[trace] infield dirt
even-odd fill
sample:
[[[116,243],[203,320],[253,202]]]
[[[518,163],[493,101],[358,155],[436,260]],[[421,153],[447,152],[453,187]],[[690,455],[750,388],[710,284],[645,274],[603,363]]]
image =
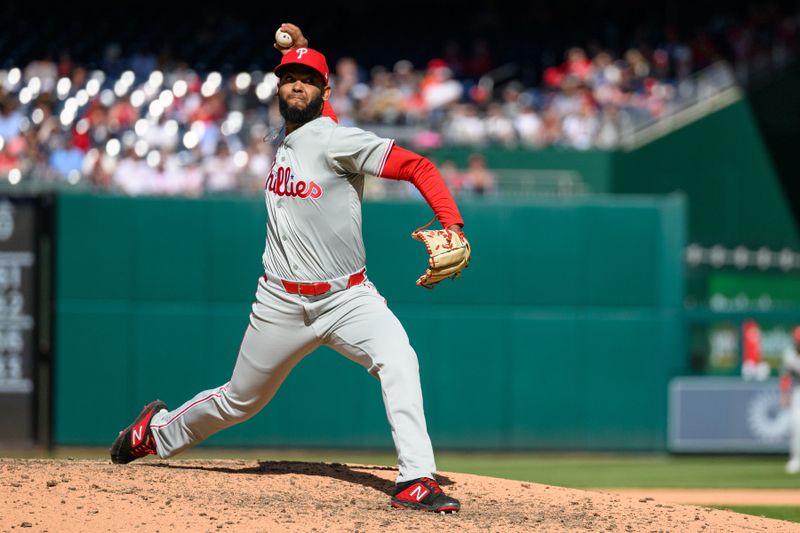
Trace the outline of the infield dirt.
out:
[[[607,491],[588,491],[457,473],[439,473],[438,478],[445,491],[462,501],[462,512],[450,516],[390,508],[389,495],[397,470],[389,467],[345,464],[284,461],[256,461],[160,460],[153,458],[121,466],[98,460],[0,459],[0,531],[66,532],[125,531],[168,532],[179,531],[296,532],[448,531],[471,532],[572,531],[660,532],[724,532],[751,531],[800,532],[800,524],[689,505],[676,504],[646,496],[623,495]]]

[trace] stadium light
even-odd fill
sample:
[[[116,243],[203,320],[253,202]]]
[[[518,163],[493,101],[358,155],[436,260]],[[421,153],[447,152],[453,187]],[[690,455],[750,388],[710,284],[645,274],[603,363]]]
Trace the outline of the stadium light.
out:
[[[115,158],[120,154],[121,148],[121,144],[119,140],[115,138],[111,138],[106,144],[106,153],[110,156]]]
[[[58,81],[56,86],[57,96],[60,100],[64,100],[68,96],[72,86],[72,83],[70,79],[66,77],[61,77]]]
[[[12,168],[9,172],[8,176],[8,180],[12,185],[16,185],[20,182],[22,177],[20,169],[16,168]]]
[[[96,79],[90,79],[86,85],[86,91],[89,96],[93,97],[97,95],[100,89],[100,81]]]
[[[252,82],[252,78],[250,74],[246,72],[240,72],[236,77],[235,82],[236,88],[239,93],[244,93],[250,86]]]
[[[188,83],[184,80],[177,80],[173,85],[172,91],[175,97],[180,98],[184,97],[188,91]]]

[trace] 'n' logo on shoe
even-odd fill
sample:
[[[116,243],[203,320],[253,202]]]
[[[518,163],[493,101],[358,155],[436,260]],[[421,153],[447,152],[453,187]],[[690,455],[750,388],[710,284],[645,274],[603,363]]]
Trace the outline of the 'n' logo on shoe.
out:
[[[139,445],[142,441],[149,418],[146,418],[136,427],[132,431],[132,446],[135,447]]]
[[[414,498],[418,501],[421,501],[429,492],[429,490],[425,488],[422,484],[417,484],[412,490],[409,495]]]

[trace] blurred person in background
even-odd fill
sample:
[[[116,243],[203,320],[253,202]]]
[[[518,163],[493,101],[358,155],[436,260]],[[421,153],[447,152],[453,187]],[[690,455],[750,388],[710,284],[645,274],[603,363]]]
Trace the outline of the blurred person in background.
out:
[[[150,177],[152,173],[152,169],[148,166],[145,160],[137,154],[133,147],[128,147],[125,151],[123,157],[119,160],[111,177],[112,186],[131,196],[135,196],[150,193]]]
[[[562,117],[555,108],[547,107],[542,115],[542,120],[543,124],[542,131],[542,138],[545,145],[552,146],[558,146],[563,144]]]
[[[370,99],[370,109],[369,116],[372,122],[378,122],[386,124],[398,124],[402,122],[403,105],[405,98],[397,83],[393,73],[382,69],[373,69],[372,88]],[[340,108],[334,100],[333,104],[338,113]],[[367,118],[366,114],[361,117]]]
[[[524,107],[531,102],[531,98],[529,94],[524,94],[524,87],[521,82],[515,80],[506,84],[501,91],[501,105],[506,116],[510,117],[514,117],[521,113]]]
[[[638,93],[642,90],[642,84],[646,78],[650,77],[650,64],[644,54],[638,48],[631,48],[626,51],[624,55],[625,61],[629,70],[630,70],[632,82]]]
[[[244,185],[246,192],[259,193],[263,191],[265,181],[271,167],[274,154],[271,144],[263,141],[264,134],[259,137],[253,137],[247,149],[248,159],[246,170],[246,177]]]
[[[800,326],[796,326],[792,331],[791,344],[787,345],[783,353],[781,372],[779,380],[782,406],[789,409],[790,433],[789,460],[784,467],[788,474],[795,474],[800,473]]]
[[[90,144],[82,144],[76,141],[76,145],[84,151],[88,151],[91,146],[104,146],[107,141],[112,137],[109,122],[109,117],[108,108],[101,103],[99,99],[93,99],[88,105],[86,115],[83,119],[79,120],[76,129],[80,134],[85,132]]]
[[[50,138],[50,145],[51,149],[49,161],[51,167],[55,172],[59,178],[64,179],[72,178],[74,181],[74,176],[80,174],[83,164],[84,152],[75,146],[72,136],[68,134],[60,134],[60,133]]]
[[[32,112],[36,142],[42,147],[46,146],[49,138],[61,130],[61,125],[58,118],[53,113],[54,104],[51,98],[46,95],[42,95],[36,101],[36,109]]]
[[[673,27],[669,27],[666,31],[666,40],[662,46],[669,58],[673,78],[679,81],[688,78],[693,69],[692,56],[692,52],[688,44],[681,39],[677,28]]]
[[[173,196],[199,196],[203,191],[203,175],[198,166],[191,164],[191,160],[183,162],[181,157],[169,150],[162,151],[152,174],[153,186],[152,193]]]
[[[20,133],[20,127],[22,119],[22,115],[19,111],[15,103],[15,99],[0,92],[0,137],[7,143]]]
[[[184,194],[193,197],[200,197],[203,193],[203,171],[198,157],[194,153],[190,153],[182,167],[183,175]],[[259,187],[259,192],[264,188]]]
[[[20,166],[20,161],[11,151],[8,145],[1,140],[0,141],[0,178],[8,179],[9,172],[13,169],[18,169]]]
[[[205,191],[211,193],[216,193],[228,191],[232,191],[238,188],[238,176],[239,170],[231,157],[230,150],[227,144],[224,140],[219,140],[215,154],[205,158],[203,165],[203,169],[205,177]]]
[[[540,148],[546,144],[544,136],[544,122],[537,112],[532,104],[526,104],[514,118],[514,126],[522,146],[528,148]]]
[[[614,62],[611,53],[605,50],[600,50],[592,59],[591,73],[587,80],[587,85],[594,88],[601,87],[610,84],[616,84],[619,80],[619,68]]]
[[[49,163],[49,154],[46,148],[46,144],[39,141],[39,137],[38,133],[35,129],[31,128],[25,132],[24,136],[26,140],[24,147],[19,155],[21,162],[20,168],[25,176],[31,179],[39,179],[45,181],[53,179],[53,172]]]
[[[425,106],[419,88],[422,77],[420,73],[416,71],[411,61],[403,59],[396,62],[393,67],[393,77],[396,83],[398,91],[402,96],[401,110],[402,114],[401,119],[402,123],[413,125],[420,123],[423,119],[425,115]]]
[[[573,46],[568,49],[565,54],[565,61],[561,66],[561,70],[565,76],[573,76],[582,84],[587,84],[593,73],[593,67],[592,63],[588,58],[584,49],[578,46]]]
[[[588,97],[583,99],[580,109],[577,113],[571,113],[566,116],[563,121],[563,134],[567,145],[580,150],[586,150],[592,148],[593,146],[598,126],[594,103]]]
[[[574,75],[565,75],[560,80],[558,90],[552,93],[549,102],[549,107],[553,108],[561,117],[580,112],[585,90],[580,79]]]
[[[475,146],[484,145],[487,141],[486,123],[479,114],[479,109],[475,104],[469,103],[453,105],[450,115],[443,126],[444,136],[448,143],[459,145],[468,145]]]
[[[112,177],[117,165],[119,154],[115,156],[108,154],[105,150],[101,151],[95,148],[85,154],[81,170],[81,176],[76,177],[87,181],[97,189],[104,190],[109,190],[113,188]]]
[[[463,191],[465,183],[465,175],[457,166],[453,160],[447,159],[440,163],[439,168],[442,176],[449,190],[454,194],[459,194]]]
[[[598,148],[603,149],[613,149],[619,145],[621,134],[621,127],[619,114],[616,106],[610,104],[602,107],[602,111],[598,123],[593,144]]]
[[[496,174],[487,168],[485,155],[478,153],[473,153],[468,158],[468,165],[464,175],[464,190],[474,196],[489,196],[497,193],[497,178]]]
[[[73,97],[78,91],[84,87],[87,82],[88,74],[87,68],[82,65],[76,65],[73,69],[70,76],[70,90],[68,94]]]
[[[173,148],[178,144],[177,131],[171,131],[167,124],[168,120],[166,113],[162,113],[155,123],[149,122],[146,129],[141,137],[147,144],[150,148],[163,149]]]
[[[462,84],[453,77],[453,72],[444,60],[436,58],[429,61],[425,75],[420,84],[421,95],[434,125],[440,124],[446,117],[448,106],[461,100],[464,90]]]
[[[43,93],[49,93],[53,91],[58,77],[58,67],[50,54],[48,54],[41,58],[30,62],[25,68],[23,72],[23,79],[27,84],[34,78],[38,78],[40,85],[40,91]]]
[[[108,125],[111,132],[115,134],[125,130],[133,128],[136,121],[139,117],[136,109],[131,103],[129,98],[120,98],[111,105],[108,111]]]
[[[488,105],[485,120],[486,133],[491,143],[499,146],[508,147],[514,147],[519,143],[513,121],[509,116],[507,116],[503,107],[500,103],[494,102]]]
[[[224,119],[227,112],[224,96],[219,90],[206,97],[201,98],[198,105],[190,115],[189,122],[193,123],[197,122],[202,124],[200,139],[200,144],[201,152],[206,156],[210,156],[218,152],[219,148],[218,144],[221,138],[221,134],[219,125]]]
[[[355,59],[351,57],[342,57],[337,62],[335,68],[335,74],[332,74],[330,82],[331,90],[330,103],[337,111],[337,116],[341,124],[349,126],[355,125],[358,115],[360,106],[363,101],[368,100],[374,87],[362,82],[361,70]]]
[[[57,78],[65,77],[69,77],[74,65],[73,59],[69,50],[70,49],[62,49],[59,53],[59,57],[57,65]]]

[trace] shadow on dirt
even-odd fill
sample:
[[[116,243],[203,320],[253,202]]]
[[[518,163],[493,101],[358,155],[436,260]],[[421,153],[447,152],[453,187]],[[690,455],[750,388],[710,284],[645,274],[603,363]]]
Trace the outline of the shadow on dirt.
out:
[[[242,466],[241,468],[226,466],[200,465],[157,462],[145,463],[141,466],[172,469],[186,469],[235,474],[266,475],[300,474],[330,477],[335,479],[368,487],[390,495],[394,487],[394,482],[382,478],[369,472],[375,470],[398,471],[395,467],[359,465],[349,465],[337,463],[327,463],[292,461],[259,461],[257,466]],[[436,478],[441,486],[453,485],[453,481],[445,476],[437,474]]]

